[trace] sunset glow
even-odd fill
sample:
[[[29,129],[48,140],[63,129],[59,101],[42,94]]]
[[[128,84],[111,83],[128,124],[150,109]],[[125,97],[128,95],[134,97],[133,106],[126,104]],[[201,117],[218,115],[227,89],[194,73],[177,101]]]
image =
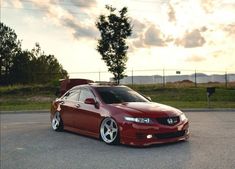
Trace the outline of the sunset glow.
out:
[[[235,0],[164,0],[123,0],[121,1],[115,0],[28,0],[2,0],[1,9],[1,21],[15,30],[18,38],[22,40],[23,49],[32,49],[37,41],[46,53],[55,55],[68,72],[82,72],[107,71],[107,68],[96,49],[97,41],[99,34],[98,29],[94,26],[99,15],[105,12],[104,8],[105,4],[110,4],[119,9],[127,5],[129,11],[128,13],[133,25],[133,33],[127,42],[129,46],[127,68],[127,70],[163,69],[178,69],[218,71],[227,71],[233,73],[235,72]]]

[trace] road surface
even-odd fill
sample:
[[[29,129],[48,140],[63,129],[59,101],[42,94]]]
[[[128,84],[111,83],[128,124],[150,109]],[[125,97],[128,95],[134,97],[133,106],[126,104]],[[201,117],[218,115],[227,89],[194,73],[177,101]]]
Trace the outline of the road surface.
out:
[[[1,169],[92,169],[235,169],[235,112],[219,112],[185,112],[190,120],[190,129],[191,135],[189,141],[176,143],[172,144],[158,145],[145,148],[136,148],[122,145],[110,146],[98,140],[91,138],[68,132],[55,132],[50,128],[49,117],[49,113],[19,114],[1,114]]]

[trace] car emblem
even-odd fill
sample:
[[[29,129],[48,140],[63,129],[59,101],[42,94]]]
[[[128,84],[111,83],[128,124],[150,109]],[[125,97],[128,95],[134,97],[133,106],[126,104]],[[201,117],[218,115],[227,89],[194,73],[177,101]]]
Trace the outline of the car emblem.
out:
[[[174,122],[172,118],[168,118],[167,120],[168,124],[173,124]]]

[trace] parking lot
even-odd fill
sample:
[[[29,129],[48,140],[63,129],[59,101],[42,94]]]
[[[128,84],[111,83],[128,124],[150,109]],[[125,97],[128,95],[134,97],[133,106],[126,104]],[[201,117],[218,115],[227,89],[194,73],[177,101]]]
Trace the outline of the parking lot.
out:
[[[117,169],[121,168],[126,169],[213,169],[235,169],[235,111],[215,111],[193,112],[185,112],[190,120],[190,131],[191,133],[189,141],[170,144],[152,146],[145,148],[138,148],[122,145],[110,146],[98,140],[91,138],[68,132],[55,132],[50,128],[49,117],[49,113],[7,114],[1,114],[1,169],[52,169],[56,168],[65,169]]]

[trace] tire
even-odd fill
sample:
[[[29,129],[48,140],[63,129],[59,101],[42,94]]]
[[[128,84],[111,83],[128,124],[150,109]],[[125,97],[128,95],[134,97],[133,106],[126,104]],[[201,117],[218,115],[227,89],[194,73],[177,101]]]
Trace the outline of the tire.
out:
[[[56,112],[53,117],[52,121],[51,122],[51,126],[54,131],[63,131],[63,123],[62,119],[60,115],[60,112]]]
[[[100,136],[103,141],[107,144],[118,144],[119,142],[119,133],[118,126],[115,120],[111,118],[105,118],[102,122],[100,128]]]

